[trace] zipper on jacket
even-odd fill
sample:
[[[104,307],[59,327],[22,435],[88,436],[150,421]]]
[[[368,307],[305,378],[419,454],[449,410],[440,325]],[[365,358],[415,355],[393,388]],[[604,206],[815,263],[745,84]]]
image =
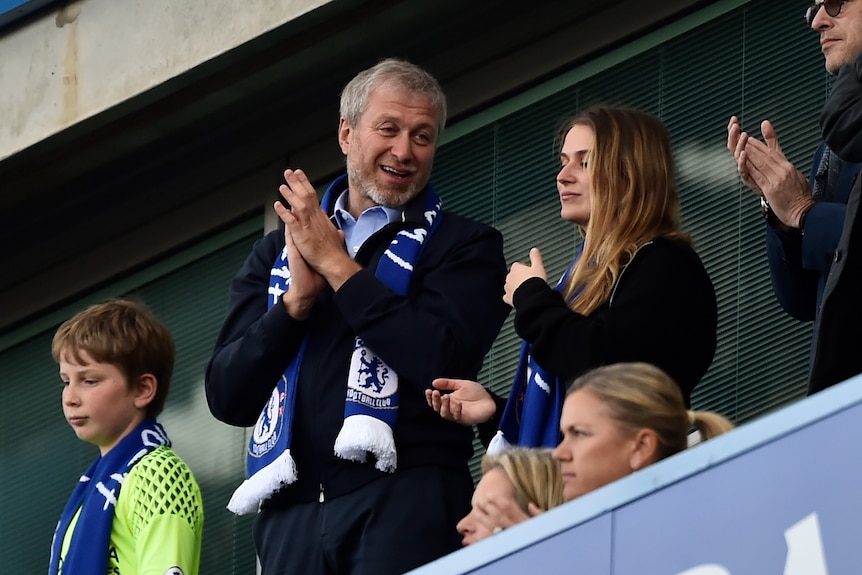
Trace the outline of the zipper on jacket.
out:
[[[324,486],[322,482],[319,485],[319,503],[323,503],[325,500],[324,490]]]

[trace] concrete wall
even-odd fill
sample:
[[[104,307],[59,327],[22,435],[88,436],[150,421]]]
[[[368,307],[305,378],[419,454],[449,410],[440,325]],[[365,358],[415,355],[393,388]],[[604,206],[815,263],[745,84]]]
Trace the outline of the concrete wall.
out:
[[[31,21],[3,32],[0,43],[0,161],[83,120],[109,110],[117,104],[139,95],[314,9],[329,3],[325,0],[181,0],[79,0],[44,13]]]

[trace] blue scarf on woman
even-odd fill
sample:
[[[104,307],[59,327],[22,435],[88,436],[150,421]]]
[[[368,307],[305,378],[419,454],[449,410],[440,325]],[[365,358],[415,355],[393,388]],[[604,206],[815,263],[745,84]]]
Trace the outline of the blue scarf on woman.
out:
[[[57,575],[61,568],[64,575],[106,575],[111,531],[117,501],[123,481],[133,466],[149,453],[161,445],[170,446],[170,441],[163,428],[153,419],[146,419],[106,454],[96,459],[81,477],[62,514],[55,531],[51,546],[49,575]],[[67,552],[61,563],[60,554],[67,531],[79,507],[80,511]]]
[[[338,457],[364,463],[370,453],[375,459],[375,467],[381,471],[394,472],[397,460],[393,431],[396,422],[399,400],[398,375],[357,336],[355,340],[347,379],[344,421],[333,448]],[[248,478],[237,488],[228,504],[228,509],[240,515],[257,511],[261,502],[281,488],[296,481],[297,469],[290,452],[298,375],[307,345],[307,337],[274,389],[258,420],[249,443],[247,462]],[[413,270],[427,239],[439,223],[441,201],[429,185],[425,191],[424,218],[421,226],[411,229],[401,230],[393,239],[377,265],[376,276],[395,293],[406,295]],[[281,305],[282,295],[289,289],[291,277],[285,247],[271,269],[268,306]],[[347,187],[347,175],[333,182],[321,201],[321,208],[328,213],[340,193]]]
[[[512,446],[553,448],[558,445],[560,437],[560,418],[566,391],[566,383],[540,366],[530,355],[530,343],[522,341],[519,359],[512,386],[501,420],[499,428],[487,449],[487,453],[494,454],[504,451]],[[555,288],[558,292],[564,287],[569,276],[582,253],[583,247],[582,242],[573,260]]]

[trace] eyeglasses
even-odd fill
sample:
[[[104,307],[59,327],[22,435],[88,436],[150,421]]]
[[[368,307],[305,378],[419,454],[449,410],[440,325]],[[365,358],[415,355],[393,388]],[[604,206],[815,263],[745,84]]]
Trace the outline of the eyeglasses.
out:
[[[846,2],[846,0],[826,0],[812,5],[805,11],[805,18],[809,27],[813,27],[813,21],[821,6],[825,9],[827,14],[831,17],[837,17],[840,13],[841,9]]]

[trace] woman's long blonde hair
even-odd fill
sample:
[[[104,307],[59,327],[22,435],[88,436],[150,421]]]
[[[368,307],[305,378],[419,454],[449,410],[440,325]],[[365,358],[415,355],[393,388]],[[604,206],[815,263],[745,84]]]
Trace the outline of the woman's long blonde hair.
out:
[[[528,505],[531,501],[542,510],[547,510],[560,505],[563,501],[562,478],[559,463],[553,458],[551,449],[531,448],[514,448],[492,455],[485,455],[482,460],[482,470],[483,474],[495,468],[502,468],[514,486],[515,498],[519,506],[527,513]]]
[[[665,126],[659,119],[645,112],[624,107],[599,105],[589,108],[565,124],[561,132],[562,138],[576,125],[588,126],[595,134],[595,144],[587,159],[592,188],[590,217],[587,227],[579,229],[585,240],[584,251],[569,277],[563,293],[573,310],[586,316],[608,301],[621,271],[639,249],[653,239],[661,236],[688,240],[688,236],[679,230],[679,201],[674,180],[675,174],[669,135]]]

